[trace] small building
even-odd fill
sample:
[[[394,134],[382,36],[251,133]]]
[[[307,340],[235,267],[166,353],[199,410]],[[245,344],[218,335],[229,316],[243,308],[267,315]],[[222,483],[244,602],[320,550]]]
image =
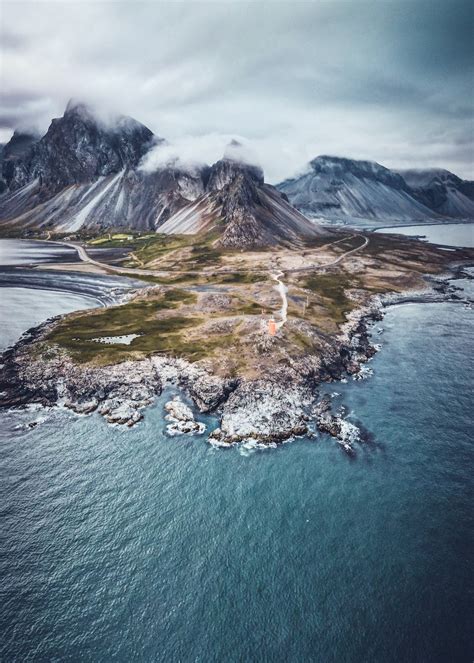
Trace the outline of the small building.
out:
[[[274,318],[270,318],[268,322],[268,332],[271,336],[275,336],[277,331],[276,324]]]

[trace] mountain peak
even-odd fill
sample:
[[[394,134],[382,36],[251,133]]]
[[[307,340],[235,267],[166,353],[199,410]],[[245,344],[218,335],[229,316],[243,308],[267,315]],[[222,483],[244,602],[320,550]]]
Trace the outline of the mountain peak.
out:
[[[83,118],[92,119],[94,115],[92,108],[85,102],[75,98],[71,98],[68,102],[65,109],[63,117],[74,115],[79,116]]]
[[[263,186],[264,180],[264,173],[260,166],[256,165],[254,160],[250,159],[250,153],[242,144],[233,139],[227,146],[224,152],[223,158],[213,164],[210,170],[209,178],[207,188],[210,190],[221,190],[238,178],[249,181]]]
[[[316,172],[328,171],[332,171],[336,174],[343,174],[348,172],[353,173],[359,176],[363,176],[371,178],[391,174],[390,170],[375,161],[350,159],[352,158],[324,155],[320,155],[312,160],[310,163],[311,168]]]
[[[392,222],[424,220],[435,216],[432,210],[415,198],[410,188],[401,175],[373,161],[359,160],[326,155],[322,155],[310,161],[310,170],[301,176],[284,182],[278,187],[298,209],[310,215],[340,222],[353,222],[357,219],[364,222]]]

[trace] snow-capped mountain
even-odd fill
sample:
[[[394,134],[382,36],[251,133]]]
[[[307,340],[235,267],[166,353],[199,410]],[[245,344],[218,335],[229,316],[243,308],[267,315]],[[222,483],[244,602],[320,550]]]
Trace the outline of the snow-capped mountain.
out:
[[[227,247],[243,247],[270,246],[289,242],[293,244],[298,243],[302,238],[309,239],[328,233],[322,227],[312,223],[292,206],[287,200],[286,196],[269,184],[265,184],[263,171],[257,166],[245,164],[229,156],[225,156],[211,167],[205,192],[193,202],[184,207],[171,217],[159,228],[159,232],[171,234],[193,234],[212,229],[220,233],[218,244]]]
[[[397,171],[409,186],[415,198],[422,203],[441,216],[466,219],[474,219],[474,182],[463,180],[448,170],[440,169],[410,169]]]
[[[143,125],[130,117],[119,117],[111,124],[103,124],[85,104],[70,101],[63,116],[53,120],[46,134],[15,151],[18,141],[15,135],[3,150],[2,171],[7,190],[0,198],[0,221],[24,226],[41,227],[67,232],[89,227],[106,228],[153,229],[182,206],[203,192],[206,169],[195,169],[192,173],[171,165],[152,173],[145,173],[139,168],[141,160],[151,147],[164,142]],[[7,157],[14,151],[15,157]]]
[[[277,186],[299,210],[311,217],[351,223],[395,223],[419,221],[425,221],[434,217],[435,213],[422,202],[415,198],[411,189],[402,176],[374,162],[327,156],[319,156],[310,162],[308,172],[299,177],[286,180]]]

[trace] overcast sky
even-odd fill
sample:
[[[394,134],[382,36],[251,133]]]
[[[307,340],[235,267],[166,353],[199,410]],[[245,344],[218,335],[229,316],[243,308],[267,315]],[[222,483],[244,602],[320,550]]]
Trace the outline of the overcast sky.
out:
[[[130,114],[173,143],[185,157],[214,161],[232,136],[247,140],[263,165],[268,181],[275,182],[300,171],[308,160],[321,153],[376,160],[389,167],[443,166],[465,177],[474,178],[473,82],[474,4],[471,0],[365,0],[296,2],[80,2],[74,1],[22,3],[1,1],[1,72],[0,139],[8,139],[15,127],[36,126],[45,132],[52,117],[61,116],[69,97],[84,99],[105,110]]]

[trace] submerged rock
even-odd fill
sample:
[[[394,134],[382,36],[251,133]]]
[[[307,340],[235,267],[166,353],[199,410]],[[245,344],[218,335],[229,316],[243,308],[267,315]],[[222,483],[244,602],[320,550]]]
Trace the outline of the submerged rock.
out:
[[[359,440],[359,430],[355,425],[345,419],[342,412],[335,414],[332,411],[332,406],[330,397],[326,394],[317,405],[315,411],[317,428],[322,432],[327,433],[336,439],[346,453],[353,456],[355,453],[354,443]]]

